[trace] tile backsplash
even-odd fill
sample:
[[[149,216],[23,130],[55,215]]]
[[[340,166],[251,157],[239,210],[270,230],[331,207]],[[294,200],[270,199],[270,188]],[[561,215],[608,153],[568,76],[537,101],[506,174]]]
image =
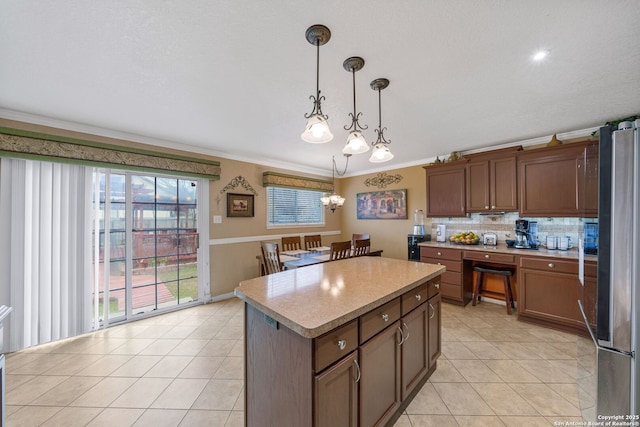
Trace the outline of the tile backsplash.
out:
[[[443,223],[447,228],[447,239],[453,234],[464,231],[472,231],[479,235],[486,232],[493,232],[497,234],[499,242],[504,242],[505,239],[515,239],[514,227],[516,219],[525,219],[538,222],[538,237],[541,242],[546,241],[546,236],[570,236],[575,245],[578,240],[578,236],[583,230],[583,224],[586,222],[598,222],[595,218],[558,217],[550,218],[534,218],[520,217],[517,212],[496,216],[481,215],[477,213],[470,214],[468,218],[432,218],[431,231],[432,236],[436,236],[436,226]]]

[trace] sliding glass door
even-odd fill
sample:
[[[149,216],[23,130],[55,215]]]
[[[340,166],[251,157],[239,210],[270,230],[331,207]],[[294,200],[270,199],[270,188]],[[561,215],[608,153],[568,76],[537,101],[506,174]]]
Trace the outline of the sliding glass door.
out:
[[[198,225],[197,180],[183,179],[131,173],[118,173],[107,171],[99,171],[94,174],[94,255],[93,259],[94,287],[94,322],[104,326],[114,322],[131,319],[146,313],[171,309],[182,304],[192,303],[199,300],[198,271]]]

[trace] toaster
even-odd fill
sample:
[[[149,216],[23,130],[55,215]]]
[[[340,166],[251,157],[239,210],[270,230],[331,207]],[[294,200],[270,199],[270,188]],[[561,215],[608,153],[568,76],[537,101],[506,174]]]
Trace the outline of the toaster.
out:
[[[490,245],[494,246],[497,245],[497,235],[494,233],[484,233],[483,236],[483,245]]]

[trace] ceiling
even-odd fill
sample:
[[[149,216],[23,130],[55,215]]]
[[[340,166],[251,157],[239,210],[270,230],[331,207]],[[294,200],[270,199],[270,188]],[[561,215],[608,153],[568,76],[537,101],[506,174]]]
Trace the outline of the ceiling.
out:
[[[0,0],[0,117],[118,137],[310,173],[331,174],[331,156],[343,167],[342,151],[353,106],[352,77],[341,65],[348,56],[362,56],[365,67],[356,73],[357,106],[368,129],[364,136],[372,143],[378,123],[378,96],[368,85],[374,78],[387,77],[391,83],[382,93],[382,124],[395,159],[379,165],[368,162],[369,153],[351,157],[347,176],[421,164],[455,151],[467,151],[525,141],[547,139],[553,134],[593,128],[607,121],[640,113],[640,10],[637,0],[481,0],[329,0],[312,2],[301,0],[162,0],[60,1]],[[322,106],[335,137],[327,144],[307,144],[300,137],[315,89],[316,48],[305,40],[305,30],[312,24],[325,24],[333,32],[330,41],[320,48],[320,88],[326,99]],[[530,58],[537,49],[550,49],[550,56],[537,64]]]

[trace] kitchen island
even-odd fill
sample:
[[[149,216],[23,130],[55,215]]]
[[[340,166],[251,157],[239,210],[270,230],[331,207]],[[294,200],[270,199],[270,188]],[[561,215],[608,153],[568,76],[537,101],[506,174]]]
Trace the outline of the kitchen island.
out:
[[[287,426],[384,425],[395,420],[435,369],[440,350],[440,312],[439,277],[446,269],[442,266],[378,257],[358,257],[286,271],[241,282],[234,292],[245,304],[245,426]]]

